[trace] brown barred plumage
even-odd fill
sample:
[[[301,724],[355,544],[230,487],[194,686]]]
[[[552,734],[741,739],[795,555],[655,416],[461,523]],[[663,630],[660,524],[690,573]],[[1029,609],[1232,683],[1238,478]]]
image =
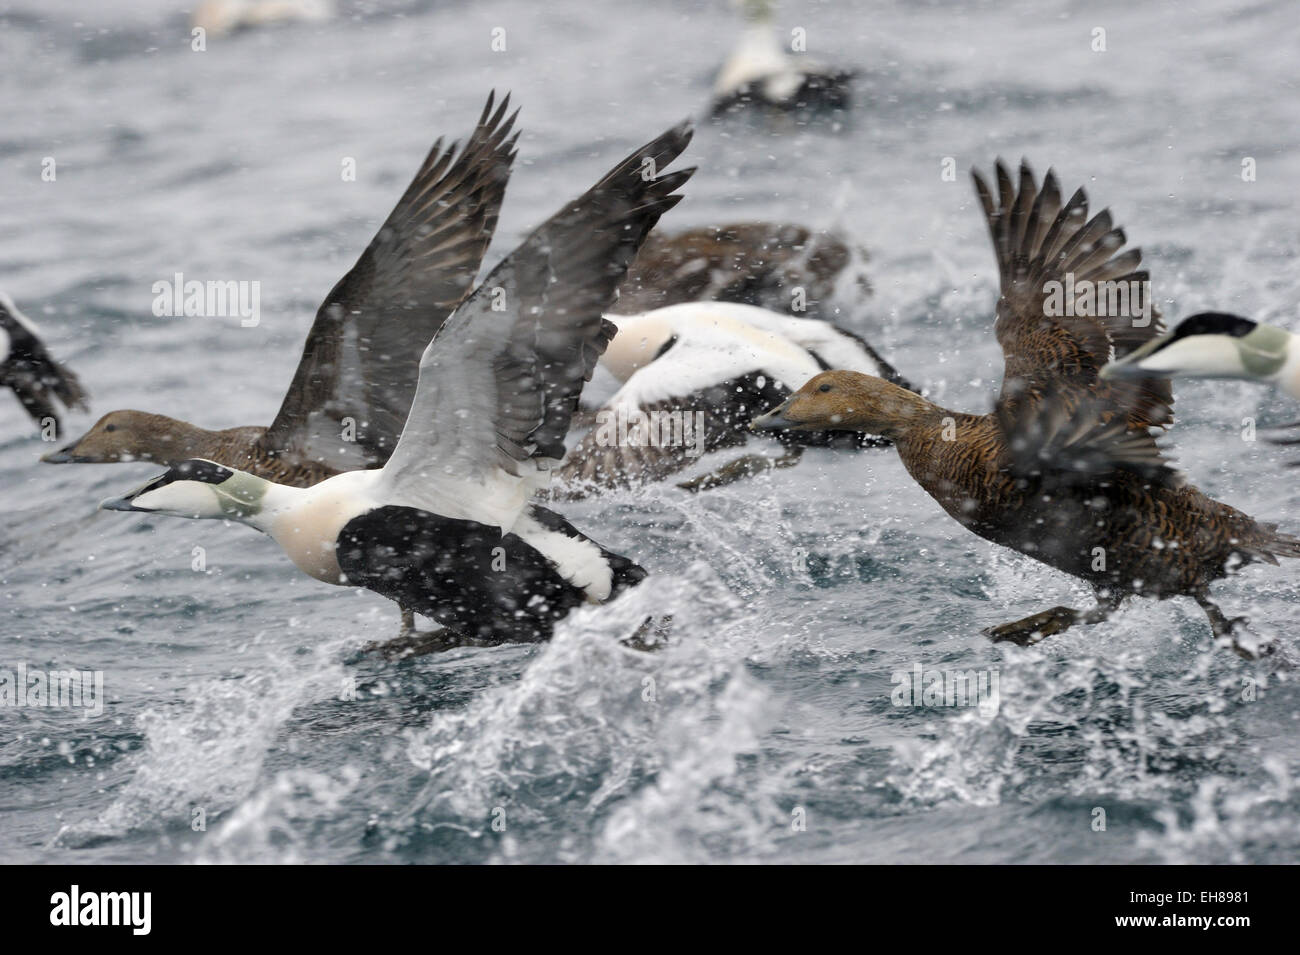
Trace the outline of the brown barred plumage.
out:
[[[1300,556],[1300,541],[1188,486],[1164,457],[1150,430],[1173,420],[1169,381],[1109,382],[1097,377],[1112,351],[1123,354],[1160,333],[1159,319],[1138,323],[1119,316],[1063,316],[1046,307],[1045,283],[1065,280],[1145,280],[1138,249],[1121,252],[1125,239],[1104,210],[1089,221],[1082,189],[1064,205],[1050,171],[1040,192],[1028,167],[1022,164],[1018,190],[1001,163],[997,164],[998,200],[977,175],[976,183],[997,252],[1002,286],[995,332],[1007,358],[1003,388],[994,412],[980,416],[950,411],[880,378],[834,370],[818,375],[756,424],[765,427],[812,430],[833,423],[892,439],[908,472],[951,516],[976,534],[1088,581],[1098,593],[1099,608],[1083,613],[1062,606],[991,630],[992,637],[1028,644],[1079,622],[1098,622],[1128,596],[1192,596],[1205,610],[1216,635],[1230,638],[1237,652],[1249,654],[1236,640],[1233,625],[1208,598],[1208,587],[1238,564]]]

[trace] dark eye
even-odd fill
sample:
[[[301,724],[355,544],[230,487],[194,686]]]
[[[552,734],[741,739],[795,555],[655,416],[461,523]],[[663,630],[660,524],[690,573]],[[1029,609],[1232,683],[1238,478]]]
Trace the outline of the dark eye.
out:
[[[117,426],[113,424],[106,425],[104,430],[107,432],[112,432],[116,430]]]
[[[820,386],[818,390],[823,393],[830,392],[832,388],[831,384],[827,383]]]

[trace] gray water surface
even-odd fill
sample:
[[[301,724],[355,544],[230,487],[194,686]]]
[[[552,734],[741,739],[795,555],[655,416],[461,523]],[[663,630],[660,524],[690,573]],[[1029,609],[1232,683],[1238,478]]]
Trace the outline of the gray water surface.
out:
[[[354,656],[361,643],[393,634],[397,616],[387,600],[310,581],[250,528],[94,510],[158,471],[148,464],[56,467],[35,463],[44,446],[16,402],[0,395],[0,666],[103,671],[107,706],[97,719],[66,708],[0,708],[0,861],[59,862],[1292,862],[1300,845],[1296,681],[1212,647],[1202,613],[1188,600],[1134,603],[1110,621],[1022,649],[989,644],[979,629],[1088,596],[1078,582],[967,534],[911,481],[892,452],[810,452],[800,466],[696,498],[668,485],[564,506],[587,534],[645,564],[654,577],[618,603],[575,613],[547,646],[461,650],[393,665]],[[686,115],[704,116],[712,77],[737,33],[734,11],[723,1],[342,3],[336,20],[216,38],[194,53],[180,4],[1,1],[0,284],[43,327],[51,349],[80,372],[95,408],[68,420],[75,434],[113,407],[158,410],[213,428],[271,421],[319,301],[360,252],[437,135],[466,136],[489,89],[513,90],[525,132],[490,261],[634,147]],[[846,228],[871,251],[872,297],[842,296],[841,317],[950,409],[989,409],[1002,368],[991,325],[997,272],[968,171],[1023,156],[1110,207],[1145,254],[1162,308],[1172,319],[1211,306],[1298,328],[1300,124],[1295,68],[1300,12],[1289,2],[785,2],[778,22],[806,29],[810,56],[859,69],[856,109],[840,118],[702,121],[688,159],[701,167],[665,228],[757,218]],[[1300,531],[1300,489],[1281,449],[1242,439],[1244,418],[1274,424],[1298,417],[1294,405],[1241,383],[1180,384],[1170,448],[1197,484],[1233,505]],[[1253,567],[1216,588],[1225,609],[1296,657],[1297,566]],[[260,281],[262,321],[154,317],[152,284],[179,271],[191,278]],[[999,707],[894,706],[894,675],[917,667],[997,675]],[[653,656],[616,645],[649,611],[674,612],[674,643]],[[507,50],[490,50],[495,27],[506,29]]]

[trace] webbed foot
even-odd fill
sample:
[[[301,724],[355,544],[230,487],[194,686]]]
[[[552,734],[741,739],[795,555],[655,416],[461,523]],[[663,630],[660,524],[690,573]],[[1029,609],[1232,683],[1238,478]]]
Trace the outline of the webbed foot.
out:
[[[671,614],[665,614],[657,619],[652,616],[646,618],[633,634],[621,640],[620,644],[630,649],[646,652],[653,652],[663,649],[668,642],[669,634],[673,618]]]
[[[1078,611],[1066,606],[1057,606],[1022,619],[997,626],[986,628],[981,632],[995,642],[1011,642],[1021,646],[1030,646],[1049,636],[1061,633],[1080,620],[1082,616]]]
[[[390,641],[370,641],[361,648],[361,654],[378,653],[386,660],[393,661],[440,652],[463,646],[480,646],[489,645],[482,641],[466,637],[445,627],[425,632],[417,631],[405,633]]]
[[[725,486],[773,469],[791,467],[799,462],[801,455],[801,448],[775,458],[758,454],[748,454],[735,459],[712,472],[687,481],[678,483],[677,487],[693,492]]]

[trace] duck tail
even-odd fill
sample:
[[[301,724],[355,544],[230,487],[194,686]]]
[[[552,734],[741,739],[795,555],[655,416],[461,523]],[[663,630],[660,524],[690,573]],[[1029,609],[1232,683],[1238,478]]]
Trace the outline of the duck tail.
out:
[[[1263,532],[1262,539],[1256,546],[1261,553],[1257,554],[1269,563],[1277,564],[1277,557],[1300,559],[1300,537],[1277,531],[1277,523],[1269,523],[1259,522],[1258,527]]]

